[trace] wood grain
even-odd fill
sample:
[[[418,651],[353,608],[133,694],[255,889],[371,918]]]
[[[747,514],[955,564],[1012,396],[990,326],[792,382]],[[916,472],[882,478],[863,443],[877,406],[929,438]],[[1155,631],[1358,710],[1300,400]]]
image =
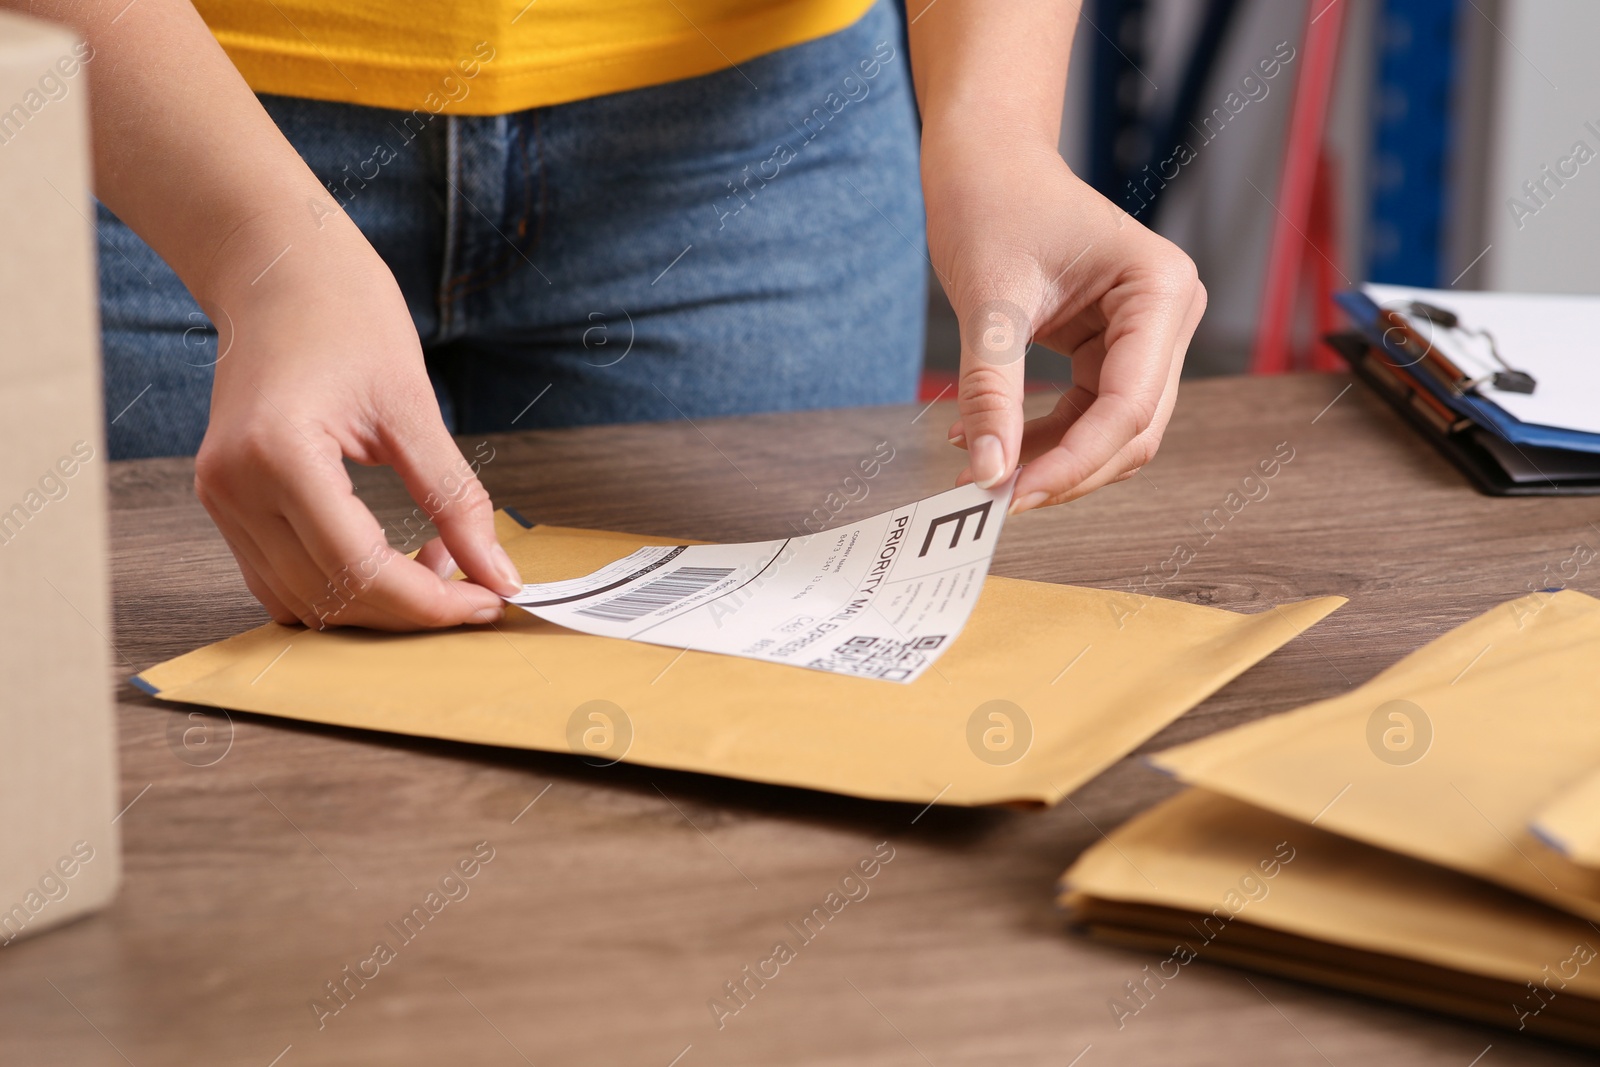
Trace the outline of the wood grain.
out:
[[[113,469],[115,602],[127,880],[109,912],[0,951],[0,1062],[7,1064],[439,1064],[510,1065],[927,1064],[1466,1065],[1492,1044],[1481,1064],[1580,1064],[1578,1052],[1208,964],[1188,968],[1119,1032],[1106,1005],[1153,958],[1092,944],[1064,928],[1052,902],[1055,879],[1088,843],[1173,788],[1132,756],[1051,812],[928,810],[639,768],[592,769],[571,758],[365,734],[242,715],[198,721],[127,686],[127,673],[263,621],[191,491],[187,460],[122,463]],[[1185,716],[1146,747],[1152,750],[1347,689],[1434,636],[1504,600],[1545,584],[1578,542],[1600,547],[1595,501],[1482,498],[1378,403],[1343,376],[1303,376],[1189,383],[1160,456],[1138,476],[1072,505],[1017,519],[1004,533],[997,574],[1115,588],[1159,567],[1185,541],[1196,554],[1160,594],[1251,612],[1302,596],[1343,593],[1352,603]],[[539,521],[720,540],[779,537],[808,514],[880,440],[896,454],[842,521],[948,486],[962,460],[943,440],[953,406],[885,408],[533,433],[493,438],[484,477],[497,501]],[[718,1029],[707,1003],[759,961],[881,841],[895,850],[862,899],[848,906]],[[407,944],[389,928],[483,840],[495,857]],[[1281,445],[1294,450],[1261,499],[1253,500],[1204,543],[1193,526]],[[382,941],[395,956],[320,1027],[311,1002]],[[412,507],[386,472],[360,471],[361,491],[383,518],[400,519]],[[209,728],[217,762],[197,767],[178,758],[172,728]],[[1600,593],[1593,565],[1570,585]]]

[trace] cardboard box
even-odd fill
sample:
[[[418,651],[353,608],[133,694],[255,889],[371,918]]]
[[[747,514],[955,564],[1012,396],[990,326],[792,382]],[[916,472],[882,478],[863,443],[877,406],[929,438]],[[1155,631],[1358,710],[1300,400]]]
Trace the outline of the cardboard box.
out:
[[[71,32],[54,25],[0,11],[0,589],[5,592],[0,627],[0,955],[20,937],[34,934],[103,905],[114,895],[121,865],[116,816],[118,787],[111,691],[111,626],[106,519],[106,479],[87,128],[88,50]]]

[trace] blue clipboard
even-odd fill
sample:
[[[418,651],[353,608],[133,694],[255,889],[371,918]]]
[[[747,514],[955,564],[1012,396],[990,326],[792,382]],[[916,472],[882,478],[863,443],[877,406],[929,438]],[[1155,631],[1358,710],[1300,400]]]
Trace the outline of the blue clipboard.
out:
[[[1425,371],[1408,375],[1452,410],[1515,444],[1596,453],[1600,453],[1600,435],[1525,422],[1517,419],[1491,401],[1473,394],[1455,395]],[[1410,356],[1385,338],[1387,331],[1380,323],[1381,308],[1368,296],[1356,288],[1335,294],[1335,300],[1371,344],[1380,348],[1403,368],[1415,362]]]

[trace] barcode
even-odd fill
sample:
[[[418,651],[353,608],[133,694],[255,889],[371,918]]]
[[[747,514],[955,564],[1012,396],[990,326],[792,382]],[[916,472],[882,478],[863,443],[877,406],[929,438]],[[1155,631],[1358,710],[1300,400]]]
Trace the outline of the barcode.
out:
[[[714,584],[732,573],[733,568],[697,567],[683,567],[624,594],[588,607],[576,610],[578,614],[609,621],[630,621],[671,605]]]

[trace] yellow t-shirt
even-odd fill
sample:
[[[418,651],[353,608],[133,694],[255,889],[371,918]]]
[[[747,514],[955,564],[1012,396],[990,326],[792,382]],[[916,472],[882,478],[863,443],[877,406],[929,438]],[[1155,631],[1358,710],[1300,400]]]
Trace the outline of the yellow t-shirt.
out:
[[[858,20],[873,0],[267,0],[195,0],[195,6],[254,91],[434,113],[492,115],[593,97],[727,69],[753,57],[834,33]]]

